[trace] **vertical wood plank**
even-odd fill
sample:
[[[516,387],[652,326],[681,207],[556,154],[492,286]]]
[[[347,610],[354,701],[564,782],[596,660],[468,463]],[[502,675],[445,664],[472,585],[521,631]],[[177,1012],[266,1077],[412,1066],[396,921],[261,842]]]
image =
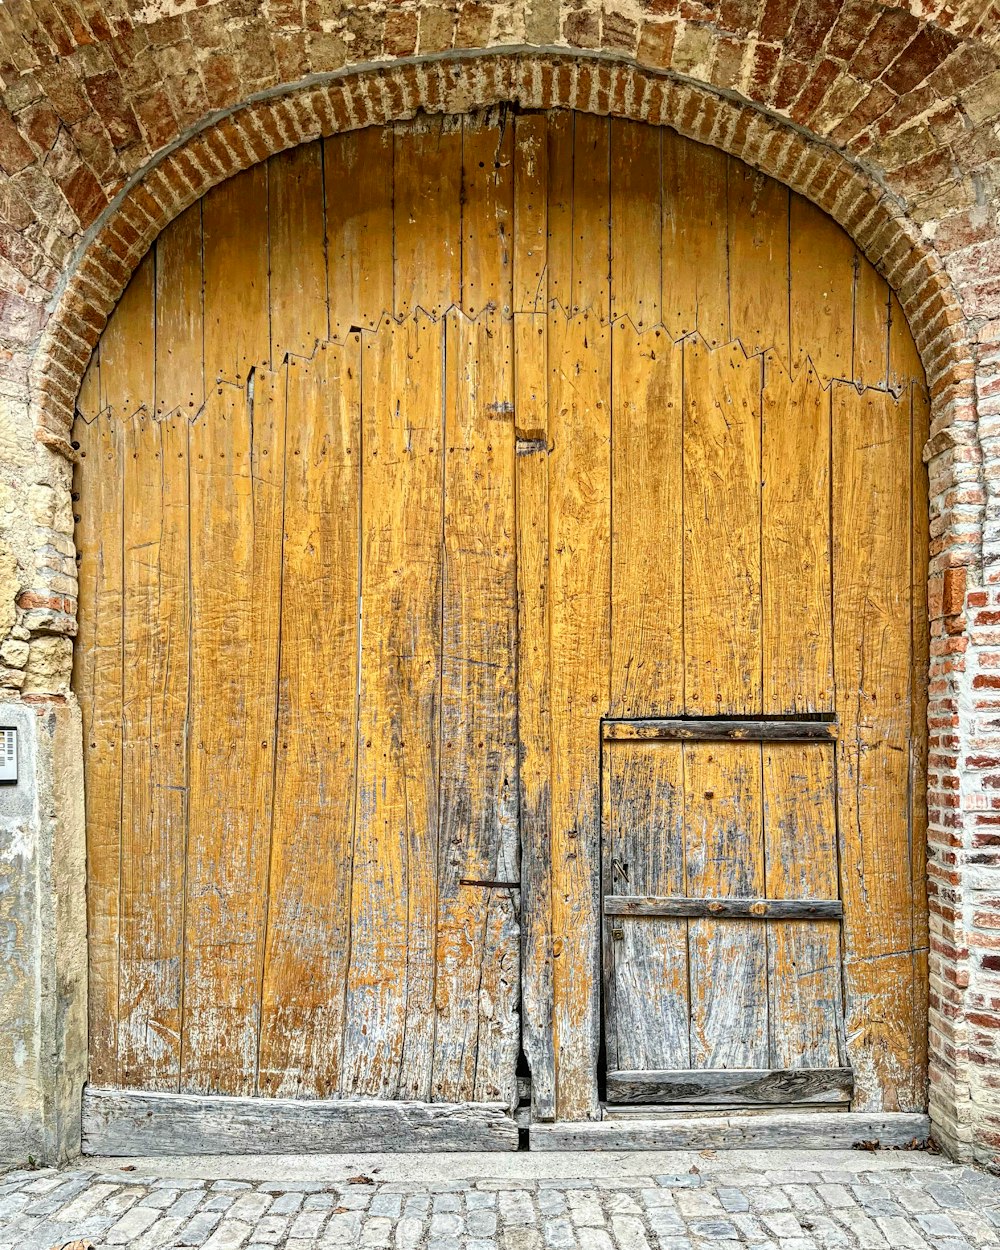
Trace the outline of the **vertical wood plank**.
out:
[[[725,153],[664,130],[662,136],[661,320],[674,340],[697,330],[710,346],[716,346],[730,339],[728,252],[728,214],[727,201],[728,159]]]
[[[86,423],[91,423],[101,410],[102,398],[100,380],[100,344],[94,350],[81,383],[75,406],[76,415]]]
[[[660,318],[661,274],[661,129],[637,122],[613,119],[611,123],[611,316],[616,319],[627,316],[639,330],[656,325]]]
[[[461,298],[461,266],[462,120],[459,116],[422,116],[405,127],[396,127],[394,150],[394,232],[395,244],[394,285],[395,315],[403,318],[419,309],[436,318]]]
[[[277,752],[259,1059],[259,1091],[274,1096],[327,1097],[340,1093],[352,851],[354,837],[358,635],[358,544],[360,493],[360,336],[354,333],[343,346],[321,344],[313,361],[289,361],[287,380],[287,432]]]
[[[683,616],[682,351],[662,328],[638,333],[628,319],[615,322],[612,333],[612,464],[611,714],[617,716],[666,716],[680,714],[684,706]]]
[[[599,321],[607,321],[610,315],[610,119],[590,114],[576,113],[573,135],[573,277],[572,310],[575,314],[590,309]]]
[[[861,253],[857,251],[854,303],[853,378],[859,385],[885,388],[887,383],[889,340],[889,308],[890,290],[885,280]]]
[[[611,961],[606,1038],[609,1067],[622,1070],[681,1069],[690,1067],[687,920],[665,918],[618,918],[623,937],[608,942]],[[685,833],[683,747],[682,743],[607,744],[607,782],[610,793],[610,825],[603,869],[605,894],[684,895]]]
[[[787,366],[789,359],[789,189],[731,157],[729,161],[728,180],[729,294],[731,335],[743,345],[749,356],[772,348]]]
[[[838,898],[834,756],[833,744],[766,743],[763,748],[764,842],[767,898]],[[792,921],[767,924],[769,1066],[776,1068],[837,1067],[842,1061],[843,1013],[841,985],[840,926],[836,922]]]
[[[461,305],[468,317],[477,317],[485,310],[497,310],[508,317],[512,309],[512,261],[514,159],[513,155],[514,133],[512,121],[506,111],[490,110],[484,114],[464,117],[462,138]]]
[[[574,208],[574,136],[576,113],[564,110],[548,113],[547,141],[548,198],[547,203],[547,299],[558,303],[567,314],[571,311],[574,301],[573,278]]]
[[[911,580],[910,795],[910,819],[912,854],[913,904],[913,941],[916,948],[928,946],[927,883],[927,804],[926,800],[928,737],[927,705],[928,699],[929,653],[928,587],[930,522],[928,470],[923,461],[923,450],[929,435],[930,400],[922,380],[911,383]],[[915,1036],[920,1036],[920,1013],[916,1011],[914,1021]]]
[[[763,710],[770,715],[832,711],[834,707],[830,514],[830,391],[822,386],[814,368],[807,363],[792,380],[774,352],[765,356],[763,401],[762,580]]]
[[[517,681],[520,797],[522,965],[522,1023],[524,1048],[532,1076],[532,1117],[550,1122],[555,1116],[555,1065],[553,1037],[553,996],[550,719],[549,593],[548,396],[546,315],[542,313],[514,314],[515,421],[518,439],[515,470],[518,610]]]
[[[124,426],[123,780],[121,844],[121,904],[119,1021],[120,1084],[127,1087],[178,1090],[180,1072],[181,994],[180,976],[183,953],[183,901],[187,812],[188,574],[188,417],[181,413],[157,422],[140,412]]]
[[[548,170],[548,120],[544,113],[518,115],[513,116],[514,133],[513,280],[513,308],[516,313],[543,312],[546,305]]]
[[[433,1095],[440,1102],[475,1099],[477,1091],[513,1105],[516,1100],[515,1062],[519,1042],[516,1004],[518,929],[512,892],[467,885],[463,881],[518,879],[515,668],[516,600],[513,499],[514,471],[513,383],[509,321],[493,315],[474,323],[456,309],[447,315],[445,357],[443,638],[442,651],[439,857]]]
[[[738,343],[711,351],[697,341],[684,344],[684,423],[683,446],[684,517],[684,636],[686,712],[692,715],[760,712],[761,697],[760,480],[761,360],[746,359]]]
[[[860,397],[853,386],[833,384],[833,550],[835,666],[841,733],[838,749],[838,807],[844,923],[847,1032],[850,1058],[855,1069],[855,1106],[859,1109],[902,1109],[909,1103],[912,1089],[912,884],[909,872],[900,873],[900,865],[911,861],[908,796],[910,714],[911,610],[910,395],[898,401],[890,394],[868,390]]]
[[[841,227],[819,208],[798,194],[791,193],[789,231],[790,319],[792,371],[798,373],[810,359],[823,380],[852,377],[853,324],[853,302],[855,275],[855,248],[853,242]]]
[[[79,631],[74,650],[74,686],[81,703],[85,764],[85,815],[87,835],[89,1078],[94,1084],[115,1085],[118,1078],[117,1047],[119,975],[120,853],[122,782],[123,589],[123,439],[121,423],[104,412],[89,422],[78,418],[73,429],[80,456],[75,478],[81,501],[75,539],[79,558]]]
[[[203,199],[205,385],[208,391],[217,380],[245,383],[254,368],[266,367],[270,354],[268,271],[268,164],[258,164],[211,189]]]
[[[101,340],[101,360],[100,379],[102,408],[110,408],[113,416],[120,421],[141,409],[151,412],[153,408],[155,336],[155,254],[150,250],[137,268],[110,319]]]
[[[346,992],[343,1090],[357,1096],[430,1098],[433,1048],[441,659],[442,529],[443,327],[419,315],[397,326],[387,321],[375,334],[362,334],[362,420],[361,631],[357,809],[350,922],[350,953]]]
[[[393,161],[394,133],[391,127],[371,127],[334,136],[324,141],[324,181],[327,239],[329,315],[330,335],[342,341],[354,326],[373,329],[393,310]]]
[[[584,313],[567,320],[557,307],[549,316],[549,414],[552,451],[549,457],[552,828],[555,1025],[559,1118],[588,1119],[597,1114],[596,1065],[598,1034],[598,846],[600,823],[598,725],[609,699],[610,531],[610,327],[598,325],[595,313]]]
[[[205,409],[190,430],[191,492],[191,668],[188,775],[190,784],[181,1091],[247,1094],[255,1092],[267,873],[273,789],[279,617],[273,606],[280,598],[285,386],[282,374],[256,373],[251,390],[224,384],[212,388]]]
[[[685,743],[684,756],[687,894],[697,897],[762,897],[766,881],[763,849],[761,745],[757,743]],[[691,1003],[690,1040],[692,1066],[762,1068],[768,1066],[768,1014],[765,921],[730,922],[700,919],[688,922]]]
[[[311,356],[318,341],[328,339],[328,320],[322,149],[319,143],[307,143],[281,153],[268,162],[269,287],[270,357],[272,369],[280,369],[287,354]]]
[[[202,406],[205,400],[202,247],[202,204],[198,201],[165,228],[156,243],[156,339],[155,362],[156,415],[162,418],[175,411],[190,419]]]

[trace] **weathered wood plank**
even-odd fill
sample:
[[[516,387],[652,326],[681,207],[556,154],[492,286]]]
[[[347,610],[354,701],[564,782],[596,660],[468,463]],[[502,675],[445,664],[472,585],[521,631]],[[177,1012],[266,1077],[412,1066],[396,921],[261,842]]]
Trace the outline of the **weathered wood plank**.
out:
[[[686,840],[686,883],[688,896],[717,898],[720,902],[738,899],[760,899],[764,896],[765,872],[762,837],[761,748],[759,744],[683,744]],[[767,1001],[765,922],[748,918],[736,924],[716,919],[693,919],[689,923],[691,1066],[762,1068],[768,1066]]]
[[[831,399],[812,366],[804,363],[793,380],[773,351],[765,356],[762,425],[762,592],[763,708],[770,713],[812,713],[834,710],[830,515]]]
[[[727,200],[728,158],[723,151],[687,139],[666,128],[662,135],[662,207],[661,258],[662,276],[661,319],[674,340],[697,330],[710,346],[715,347],[730,339]]]
[[[552,889],[551,871],[550,678],[548,623],[549,572],[548,429],[545,313],[514,313],[515,421],[518,440],[515,461],[515,517],[518,611],[517,696],[519,807],[521,853],[522,1003],[522,1039],[531,1074],[532,1117],[537,1120],[553,1120],[555,1115],[555,1063],[553,1042]],[[519,182],[515,210],[517,223],[522,193],[534,195],[530,181],[526,189]],[[519,128],[517,152],[523,151]],[[515,260],[515,282],[519,271]]]
[[[245,383],[254,368],[266,368],[270,357],[268,246],[268,164],[260,163],[209,190],[203,201],[204,293],[204,362],[205,384],[209,391],[216,380]]]
[[[789,224],[789,255],[791,367],[797,375],[810,359],[822,380],[852,377],[853,320],[853,300],[855,277],[855,245],[841,226],[810,201],[793,192],[790,197]]]
[[[684,432],[683,437],[685,710],[689,715],[752,714],[762,710],[761,591],[761,455],[760,450],[761,360],[747,359],[737,343],[710,352],[701,342],[688,340],[684,345]]]
[[[809,1103],[850,1102],[854,1076],[850,1068],[831,1067],[759,1070],[717,1069],[626,1071],[609,1071],[607,1076],[608,1098],[627,1103],[660,1102],[725,1105]]]
[[[682,351],[660,327],[639,335],[629,320],[619,319],[612,329],[612,465],[611,712],[617,717],[679,714],[684,708],[682,604],[683,600],[682,425]]]
[[[732,337],[740,342],[748,356],[772,349],[787,366],[789,359],[789,189],[731,156],[728,163],[728,215],[730,324]]]
[[[763,752],[764,833],[767,893],[776,909],[804,895],[827,900],[828,912],[813,912],[813,916],[842,916],[843,908],[837,898],[839,892],[836,835],[834,746],[767,745]],[[843,1018],[840,925],[831,922],[767,925],[769,1032],[769,1062],[775,1067],[835,1067],[843,1061]]]
[[[295,146],[268,161],[269,291],[270,357],[272,369],[279,370],[287,355],[312,356],[318,341],[329,338],[322,151],[317,143]]]
[[[702,898],[683,896],[664,896],[627,895],[618,897],[604,896],[604,915],[639,917],[677,917],[735,919],[800,920],[810,918],[839,918],[843,913],[842,904],[837,900],[805,898]]]
[[[396,317],[405,317],[419,309],[436,318],[461,298],[461,237],[462,121],[461,116],[421,115],[414,122],[395,128],[394,165],[394,297]]]
[[[512,248],[514,169],[513,147],[514,131],[512,120],[506,111],[492,110],[476,115],[467,115],[462,121],[461,261],[461,306],[467,317],[477,317],[487,309],[509,316],[513,305],[513,257]]]
[[[544,113],[514,115],[512,122],[515,129],[514,149],[513,264],[513,309],[515,313],[544,312],[547,301],[546,260],[547,256],[548,152],[547,132],[548,120]]]
[[[817,742],[836,741],[839,727],[834,721],[779,719],[746,720],[731,718],[693,717],[689,719],[662,719],[656,718],[628,719],[605,718],[601,724],[604,741],[762,741]]]
[[[100,380],[102,409],[110,409],[113,416],[121,421],[141,410],[152,413],[154,404],[154,391],[156,327],[154,253],[150,251],[137,268],[102,336]]]
[[[854,298],[853,380],[860,385],[885,388],[888,380],[890,289],[886,281],[859,250],[856,254],[856,278]]]
[[[559,1115],[568,1118],[584,1118],[597,1112],[596,1067],[598,1032],[600,761],[598,727],[609,698],[610,532],[610,329],[589,312],[567,320],[558,306],[549,315],[549,454],[550,584],[552,831],[555,1025]]]
[[[568,110],[556,110],[547,115],[547,143],[546,166],[548,185],[546,212],[547,231],[545,273],[547,302],[557,302],[567,315],[573,306],[574,181],[574,134],[576,114]]]
[[[661,128],[617,118],[611,120],[611,315],[615,320],[626,316],[639,331],[656,325],[660,319],[661,277]]]
[[[255,1089],[276,724],[279,618],[272,608],[280,590],[285,387],[283,374],[256,373],[252,390],[224,384],[212,388],[204,410],[190,428],[191,616],[188,773],[189,794],[181,1069],[181,1091],[250,1094]]]
[[[595,319],[606,323],[610,314],[610,189],[609,178],[610,118],[578,112],[574,116],[573,143],[572,258],[572,313],[590,310]]]
[[[791,1112],[760,1114],[652,1119],[605,1120],[598,1122],[531,1126],[531,1149],[544,1151],[601,1150],[760,1149],[847,1149],[875,1140],[883,1147],[908,1146],[915,1140],[922,1142],[930,1135],[930,1120],[925,1114],[903,1113],[843,1113],[810,1111],[797,1113]]]
[[[156,241],[155,413],[160,419],[175,411],[189,419],[203,406],[205,396],[203,336],[204,332],[202,235],[202,204],[198,201],[170,223]],[[164,465],[164,476],[174,476]]]
[[[441,555],[443,511],[443,327],[422,314],[362,335],[362,412],[361,627],[357,810],[350,923],[350,954],[346,990],[343,1092],[357,1096],[429,1098],[433,1049],[441,658]]]
[[[312,362],[292,358],[288,364],[281,634],[275,779],[260,1031],[258,1091],[271,1095],[326,1097],[340,1092],[351,873],[354,839],[358,640],[358,560],[360,489],[360,336],[355,332],[344,345],[322,343]]]
[[[686,921],[666,918],[621,926],[604,919],[606,1042],[609,1065],[616,1068],[682,1067],[690,1064],[687,936]],[[680,893],[684,887],[684,797],[682,745],[638,745],[605,747],[606,824],[603,833],[603,889],[615,895]],[[604,896],[604,915],[633,914],[626,909],[629,899]]]
[[[518,880],[515,675],[516,607],[514,527],[514,427],[510,321],[491,313],[474,322],[455,309],[446,317],[445,356],[443,638],[442,647],[440,775],[433,1099],[444,1101],[480,1100],[477,1085],[488,1087],[481,1100],[516,1103],[515,1067],[519,1041],[517,1002],[519,937],[515,893],[462,884],[467,879]]]
[[[373,330],[393,309],[393,168],[394,131],[389,127],[371,127],[334,136],[324,141],[324,175],[330,335],[342,341],[354,326]]]
[[[122,1157],[150,1155],[370,1152],[480,1151],[517,1150],[518,1128],[501,1104],[363,1100],[303,1100],[184,1095],[115,1090],[88,1087],[84,1093],[83,1144],[84,1154]]]

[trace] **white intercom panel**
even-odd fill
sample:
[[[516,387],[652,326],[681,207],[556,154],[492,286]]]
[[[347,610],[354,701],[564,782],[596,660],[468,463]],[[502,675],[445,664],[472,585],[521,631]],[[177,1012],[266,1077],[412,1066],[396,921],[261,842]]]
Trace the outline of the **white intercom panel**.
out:
[[[0,727],[0,785],[13,785],[17,783],[18,775],[17,744],[17,729],[12,727]]]

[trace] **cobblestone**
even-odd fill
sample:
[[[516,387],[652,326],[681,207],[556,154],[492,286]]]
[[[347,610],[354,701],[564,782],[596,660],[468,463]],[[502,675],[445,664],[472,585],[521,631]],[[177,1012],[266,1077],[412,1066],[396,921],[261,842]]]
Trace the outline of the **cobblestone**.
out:
[[[722,1152],[708,1160],[693,1154],[688,1170],[676,1173],[625,1166],[621,1157],[565,1156],[554,1177],[535,1156],[519,1156],[519,1167],[491,1177],[481,1155],[471,1177],[460,1179],[463,1161],[439,1159],[437,1176],[403,1180],[406,1164],[386,1164],[372,1180],[237,1179],[223,1175],[201,1179],[157,1174],[153,1160],[115,1173],[113,1162],[0,1176],[0,1250],[52,1250],[79,1239],[99,1250],[325,1250],[344,1246],[375,1250],[722,1250],[735,1247],[777,1250],[1000,1250],[1000,1179],[932,1156],[854,1157],[815,1155],[800,1167],[746,1166],[735,1151],[731,1165]],[[571,1160],[588,1160],[574,1177]]]

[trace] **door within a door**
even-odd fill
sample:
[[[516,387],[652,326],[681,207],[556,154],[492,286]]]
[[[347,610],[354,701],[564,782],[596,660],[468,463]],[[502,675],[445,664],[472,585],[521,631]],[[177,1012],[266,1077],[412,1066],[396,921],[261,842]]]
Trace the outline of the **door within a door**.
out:
[[[604,722],[603,911],[608,1102],[730,1106],[849,1101],[853,1082],[844,1057],[839,894],[835,829],[834,724],[820,721],[661,720]]]

